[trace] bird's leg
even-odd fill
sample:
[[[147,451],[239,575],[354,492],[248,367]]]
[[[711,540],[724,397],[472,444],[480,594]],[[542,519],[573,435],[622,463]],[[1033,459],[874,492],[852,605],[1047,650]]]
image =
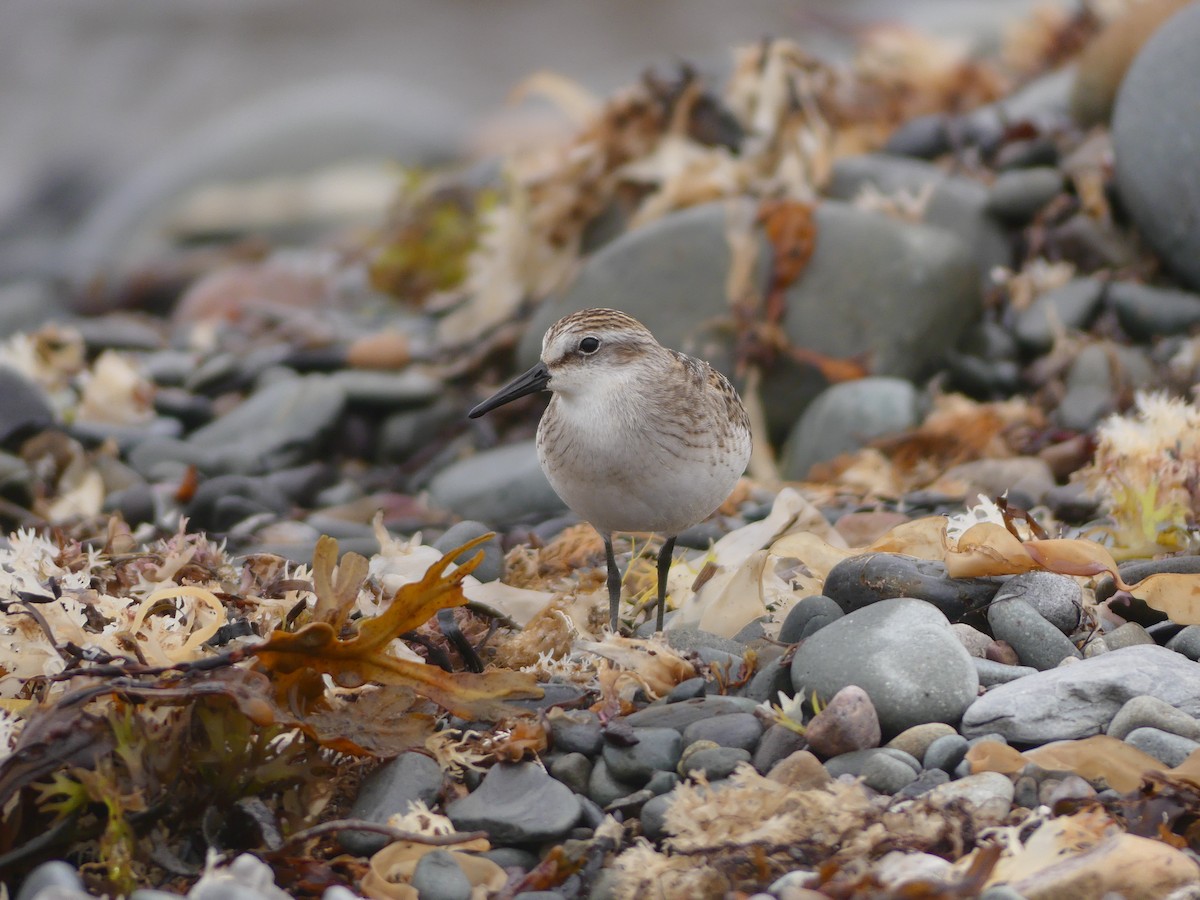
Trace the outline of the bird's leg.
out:
[[[603,534],[605,548],[607,568],[607,585],[609,593],[610,613],[610,628],[616,634],[618,630],[618,615],[621,591],[621,580],[614,553],[611,534]]]
[[[676,540],[676,536],[669,536],[660,549],[657,563],[658,583],[658,602],[656,631],[663,632],[666,604],[666,592],[668,575],[672,559],[672,555]]]

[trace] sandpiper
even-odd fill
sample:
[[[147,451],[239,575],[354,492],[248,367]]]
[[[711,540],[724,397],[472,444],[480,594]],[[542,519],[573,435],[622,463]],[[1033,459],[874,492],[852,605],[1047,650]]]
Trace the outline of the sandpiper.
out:
[[[657,628],[662,631],[666,602],[666,583],[676,536],[706,518],[727,498],[750,460],[751,438],[749,420],[740,398],[728,379],[705,362],[661,346],[646,327],[625,312],[591,307],[564,317],[550,327],[544,337],[540,362],[468,412],[472,419],[524,395],[543,390],[554,392],[537,430],[538,460],[554,490],[567,506],[596,528],[605,541],[611,629],[616,632],[621,583],[612,543],[613,533],[658,533],[666,539],[659,553]]]

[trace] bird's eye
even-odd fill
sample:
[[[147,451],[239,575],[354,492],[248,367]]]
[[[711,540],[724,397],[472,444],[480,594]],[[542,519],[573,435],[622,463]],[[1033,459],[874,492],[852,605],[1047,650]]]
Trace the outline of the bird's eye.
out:
[[[590,355],[596,352],[600,346],[600,341],[594,337],[590,336],[582,339],[579,344],[579,349],[582,353]]]

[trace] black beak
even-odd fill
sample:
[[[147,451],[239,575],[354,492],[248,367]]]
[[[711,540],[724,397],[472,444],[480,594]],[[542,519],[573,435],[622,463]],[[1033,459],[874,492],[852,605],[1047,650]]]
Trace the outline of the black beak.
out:
[[[544,362],[539,362],[489,398],[474,407],[468,414],[468,418],[477,418],[496,408],[528,394],[545,390],[550,379],[550,375]]]

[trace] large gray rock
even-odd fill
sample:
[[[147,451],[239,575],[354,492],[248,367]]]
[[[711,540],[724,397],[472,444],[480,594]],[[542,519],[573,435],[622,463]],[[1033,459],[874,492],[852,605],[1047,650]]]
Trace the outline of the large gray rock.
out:
[[[54,424],[55,420],[54,412],[40,389],[14,369],[0,365],[0,444],[15,447],[22,440]]]
[[[841,454],[859,449],[875,438],[910,429],[919,423],[918,394],[912,383],[904,379],[873,377],[831,385],[810,404],[792,430],[783,461],[783,477],[787,480],[804,480],[813,464],[830,460]]]
[[[969,178],[949,174],[931,163],[883,154],[866,154],[840,158],[834,165],[832,178],[827,188],[828,196],[851,201],[869,186],[884,194],[895,194],[902,191],[918,197],[925,190],[931,191],[922,221],[960,236],[976,260],[980,278],[987,278],[995,266],[1011,264],[1012,249],[1007,234],[989,213],[989,189],[981,183]]]
[[[786,291],[787,309],[782,325],[792,346],[840,358],[868,356],[874,374],[910,379],[927,374],[980,310],[979,273],[967,245],[958,236],[934,227],[909,224],[839,202],[826,200],[815,209],[816,247],[801,277]],[[524,368],[538,360],[543,332],[559,317],[589,306],[619,307],[642,321],[662,344],[706,359],[727,374],[734,373],[732,319],[725,287],[731,258],[726,236],[729,212],[726,203],[710,203],[679,211],[612,241],[588,259],[568,291],[542,305],[518,348],[518,363]],[[763,379],[763,397],[772,433],[780,439],[827,383],[814,367],[782,359]],[[764,283],[770,248],[764,236],[760,243],[758,281]]]
[[[1116,180],[1122,199],[1139,230],[1172,270],[1194,288],[1200,288],[1200,138],[1200,105],[1196,101],[1196,87],[1200,82],[1200,5],[1191,4],[1166,21],[1143,46],[1122,81],[1113,112],[1112,136],[1115,154]]]
[[[401,754],[369,775],[363,781],[349,814],[351,818],[383,824],[393,815],[406,813],[411,803],[419,801],[431,806],[436,803],[443,776],[440,766],[431,758],[421,753],[410,751]],[[371,832],[346,829],[338,833],[338,841],[344,849],[357,855],[368,856],[376,852],[390,841],[386,835]]]
[[[476,520],[495,526],[502,526],[526,519],[547,518],[563,513],[567,508],[550,485],[538,462],[534,440],[529,440],[481,452],[449,465],[434,477],[429,486],[431,505],[451,511],[464,518]]]
[[[994,687],[971,704],[964,715],[960,730],[967,738],[997,732],[1013,743],[1040,744],[1055,740],[1076,739],[1102,733],[1121,707],[1131,698],[1144,695],[1156,697],[1194,717],[1200,716],[1200,665],[1164,647],[1142,645],[1119,649],[1072,664],[1034,674]]]
[[[847,685],[856,685],[866,691],[876,711],[885,736],[893,736],[916,724],[939,721],[955,725],[977,694],[979,680],[969,655],[952,630],[944,614],[931,604],[911,598],[883,600],[854,611],[813,634],[797,647],[790,672],[795,690],[809,696],[814,691],[826,701]]]

